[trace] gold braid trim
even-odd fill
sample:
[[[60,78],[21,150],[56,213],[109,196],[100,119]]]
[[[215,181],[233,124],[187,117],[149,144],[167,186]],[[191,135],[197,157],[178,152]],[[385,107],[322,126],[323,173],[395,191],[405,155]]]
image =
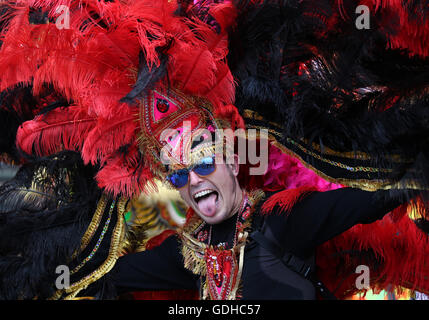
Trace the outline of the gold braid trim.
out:
[[[311,151],[307,149],[299,143],[289,138],[287,140],[298,148],[305,153],[321,161],[340,168],[354,172],[359,172],[357,171],[366,172],[392,172],[392,170],[390,169],[377,168],[373,167],[353,166],[347,165],[343,163],[325,158],[318,154]],[[271,134],[268,137],[268,141],[270,142],[282,151],[298,159],[304,163],[303,159],[293,151],[288,148],[279,142],[273,135],[273,133],[278,135],[278,133],[270,129],[267,131]],[[355,157],[354,156],[337,153],[337,156],[354,159],[363,159],[364,157],[362,153],[358,156],[358,151]],[[252,139],[260,139],[260,132],[257,132],[256,136]],[[320,152],[317,146],[313,142],[313,147]],[[249,127],[264,129],[264,128],[250,125]],[[330,155],[326,151],[325,154]],[[352,152],[347,153],[352,155]],[[312,171],[317,171],[316,168]]]
[[[204,222],[198,215],[194,213],[186,223],[183,227],[178,230],[178,233],[182,241],[182,249],[181,251],[184,258],[184,266],[195,274],[202,275],[206,275],[206,265],[204,259],[204,253],[207,246],[205,243],[199,241],[192,236],[196,229],[204,224]]]
[[[63,293],[71,293],[63,299],[68,300],[74,300],[76,296],[80,291],[85,289],[91,284],[99,279],[111,270],[119,257],[120,252],[125,233],[124,222],[124,215],[126,208],[126,204],[129,200],[125,198],[121,198],[117,204],[117,220],[116,225],[112,233],[110,245],[109,253],[107,258],[101,266],[90,274],[77,282],[73,284],[68,288],[64,290],[58,290],[50,300],[55,299],[59,299]]]
[[[194,274],[201,275],[205,276],[207,271],[206,264],[204,258],[205,252],[207,245],[197,240],[189,234],[185,232],[180,233],[182,240],[182,254],[184,258],[184,265],[186,269],[191,270]]]
[[[117,206],[117,222],[114,230],[113,230],[108,257],[101,267],[96,270],[89,275],[72,285],[65,291],[68,293],[73,292],[64,299],[66,300],[75,298],[78,293],[92,283],[98,280],[112,269],[118,259],[122,241],[124,237],[124,220],[125,206],[127,202],[127,199],[119,199]]]
[[[357,151],[339,152],[325,146],[323,153],[319,145],[313,142],[311,146],[313,149],[321,153],[328,155],[346,158],[350,159],[371,160],[371,156],[365,152]],[[249,119],[254,119],[262,121],[280,129],[282,129],[281,125],[277,123],[271,121],[267,122],[263,117],[256,112],[251,110],[245,109],[242,117]],[[395,162],[404,163],[411,163],[414,161],[411,159],[407,159],[402,156],[395,154],[386,156],[391,160]],[[277,136],[281,137],[282,135],[280,132],[273,129],[269,129],[262,126],[248,124],[247,127],[253,128],[264,129],[268,129],[269,132]],[[308,145],[308,140],[304,139],[303,138],[302,142]]]
[[[330,182],[338,184],[342,184],[354,188],[359,188],[366,191],[376,191],[382,189],[386,190],[393,189],[402,189],[404,188],[420,190],[425,190],[428,188],[425,188],[413,181],[407,181],[403,183],[399,182],[392,184],[392,181],[384,180],[378,180],[356,179],[333,178],[320,171],[304,161],[301,157],[281,144],[276,141],[271,142],[281,150],[281,151],[298,159],[304,167],[313,171],[318,175],[324,179]]]
[[[323,153],[321,150],[320,146],[313,142],[311,146],[312,148],[321,153],[327,154],[328,155],[346,158],[351,159],[367,160],[371,160],[373,158],[368,154],[360,151],[352,152],[354,151],[344,152],[339,152],[325,146]],[[402,156],[395,154],[390,154],[385,157],[394,162],[403,163],[411,163],[414,161],[411,159],[407,159],[402,157]],[[308,141],[307,140],[303,140],[304,143],[308,145]]]
[[[79,251],[76,251],[72,256],[73,260],[78,254],[78,253],[85,249],[93,237],[100,223],[103,214],[107,203],[107,199],[105,195],[103,193],[98,203],[97,208],[94,214],[90,224],[84,235],[83,234],[81,245]]]
[[[397,182],[395,183],[389,180],[352,179],[338,178],[334,178],[317,169],[302,159],[303,158],[282,144],[271,134],[269,138],[270,143],[277,147],[283,152],[299,160],[304,167],[311,170],[324,179],[331,183],[342,184],[353,188],[357,188],[368,191],[376,191],[382,189],[386,190],[393,189],[403,189],[405,188],[419,190],[427,190],[429,189],[411,180],[407,180],[403,182]],[[359,159],[370,159],[369,155],[361,152],[356,153],[352,152],[340,153],[328,148],[326,154],[327,154],[349,158],[356,159],[356,154]],[[315,156],[320,160],[345,169],[347,166],[340,163],[334,163],[327,159],[321,157],[313,153],[309,155]],[[392,170],[367,167],[356,167],[358,171],[369,172],[373,169],[376,171],[389,172]],[[390,155],[391,160],[398,162],[409,162],[409,159],[402,159],[397,155]],[[262,118],[258,115],[253,115],[253,111],[249,111],[247,117],[254,117],[255,119]],[[277,131],[271,130],[268,132],[279,135]],[[308,154],[307,150],[303,150],[303,146],[299,145],[300,149]],[[316,150],[320,150],[314,143],[313,145]],[[257,126],[251,126],[257,128]],[[260,129],[264,129],[262,126]]]
[[[254,119],[258,120],[263,121],[281,129],[282,129],[282,126],[276,122],[268,121],[265,119],[259,114],[257,112],[250,109],[245,109],[243,113],[243,118],[248,119]]]
[[[392,172],[392,170],[390,169],[381,169],[372,167],[368,167],[358,166],[354,167],[347,165],[344,164],[340,162],[333,161],[329,159],[323,157],[318,154],[311,151],[307,149],[303,146],[300,144],[289,138],[287,140],[291,143],[298,147],[300,150],[309,155],[319,160],[343,169],[354,171],[373,172]]]

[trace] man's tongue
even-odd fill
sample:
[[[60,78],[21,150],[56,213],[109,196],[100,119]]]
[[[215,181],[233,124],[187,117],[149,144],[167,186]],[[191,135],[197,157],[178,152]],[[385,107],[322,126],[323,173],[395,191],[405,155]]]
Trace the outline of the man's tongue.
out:
[[[213,192],[214,193],[211,193],[207,196],[198,201],[198,207],[201,213],[208,217],[209,217],[213,216],[216,212],[216,208],[217,194]]]

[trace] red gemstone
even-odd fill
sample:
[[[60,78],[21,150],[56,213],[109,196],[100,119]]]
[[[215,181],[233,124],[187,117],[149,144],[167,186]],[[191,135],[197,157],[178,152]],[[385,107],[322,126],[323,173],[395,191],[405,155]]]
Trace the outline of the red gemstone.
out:
[[[249,217],[250,213],[250,208],[247,208],[242,214],[243,219],[247,219]]]
[[[169,108],[169,104],[168,101],[162,99],[158,99],[157,102],[157,108],[161,113],[165,113],[167,112]]]
[[[208,232],[206,231],[200,231],[198,234],[197,239],[202,242],[206,240],[208,237]]]

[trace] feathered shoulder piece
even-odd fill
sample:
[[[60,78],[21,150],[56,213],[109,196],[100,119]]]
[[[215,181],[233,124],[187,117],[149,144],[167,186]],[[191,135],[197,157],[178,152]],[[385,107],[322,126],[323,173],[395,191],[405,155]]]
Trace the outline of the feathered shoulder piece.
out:
[[[283,146],[284,151],[292,155],[323,178],[332,182],[374,191],[380,189],[425,189],[429,188],[428,146],[426,137],[429,130],[428,97],[427,93],[429,65],[427,39],[429,32],[427,25],[427,7],[417,2],[383,1],[372,0],[364,1],[282,1],[269,0],[265,1],[235,1],[239,16],[230,35],[229,65],[238,84],[235,103],[249,126],[266,126]]]

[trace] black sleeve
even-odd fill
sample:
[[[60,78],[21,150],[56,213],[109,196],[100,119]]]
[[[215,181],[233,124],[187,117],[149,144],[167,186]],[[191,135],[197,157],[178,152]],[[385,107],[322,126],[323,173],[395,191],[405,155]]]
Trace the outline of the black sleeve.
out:
[[[188,270],[184,268],[182,256],[180,252],[180,244],[177,236],[174,235],[169,237],[159,246],[151,250],[126,255],[119,258],[117,263],[114,268],[112,275],[118,294],[133,291],[156,290],[191,289],[197,289],[197,276]]]
[[[288,250],[297,254],[305,255],[319,245],[349,229],[353,226],[360,223],[367,224],[382,218],[386,214],[403,203],[398,200],[382,200],[382,197],[376,197],[376,192],[369,192],[358,189],[348,188],[344,188],[325,192],[314,192],[295,205],[289,214],[273,212],[267,220],[266,233],[277,242]]]

